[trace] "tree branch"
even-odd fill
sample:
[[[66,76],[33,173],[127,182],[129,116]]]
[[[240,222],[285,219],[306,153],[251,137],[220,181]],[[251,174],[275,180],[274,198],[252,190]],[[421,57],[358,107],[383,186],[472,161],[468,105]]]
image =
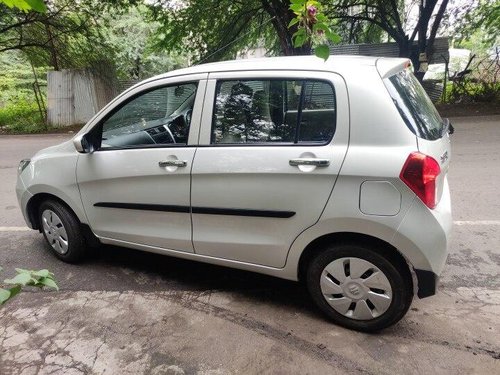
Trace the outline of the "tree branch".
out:
[[[428,40],[427,46],[427,50],[426,52],[428,56],[431,56],[433,51],[432,51],[435,38],[445,11],[448,4],[449,0],[443,0],[439,8],[433,23],[430,34]]]

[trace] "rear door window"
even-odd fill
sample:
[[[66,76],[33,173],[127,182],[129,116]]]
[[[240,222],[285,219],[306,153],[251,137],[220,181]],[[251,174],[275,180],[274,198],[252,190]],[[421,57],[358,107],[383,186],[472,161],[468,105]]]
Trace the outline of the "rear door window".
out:
[[[328,82],[316,80],[290,80],[269,79],[265,80],[226,80],[217,82],[211,144],[264,144],[274,143],[297,144],[301,143],[314,144],[326,144],[330,142],[335,131],[336,121],[336,102],[333,86]]]
[[[412,132],[420,138],[428,140],[435,140],[442,137],[444,123],[442,119],[422,86],[413,74],[409,70],[405,70],[384,79],[384,82],[391,96],[393,101],[406,124]]]

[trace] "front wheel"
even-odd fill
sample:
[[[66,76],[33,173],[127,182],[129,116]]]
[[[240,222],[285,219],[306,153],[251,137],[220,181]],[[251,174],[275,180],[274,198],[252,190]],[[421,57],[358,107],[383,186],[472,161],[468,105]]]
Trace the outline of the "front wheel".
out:
[[[86,250],[86,246],[85,241],[80,229],[80,223],[73,213],[69,209],[59,202],[52,200],[48,200],[41,204],[39,210],[39,218],[43,234],[53,253],[60,259],[66,262],[73,263],[80,261],[85,256]]]
[[[396,323],[406,314],[412,302],[413,292],[411,277],[407,268],[390,261],[378,251],[361,245],[345,244],[330,247],[321,252],[310,261],[307,271],[307,284],[311,297],[319,308],[336,323],[347,328],[368,332],[378,331]]]

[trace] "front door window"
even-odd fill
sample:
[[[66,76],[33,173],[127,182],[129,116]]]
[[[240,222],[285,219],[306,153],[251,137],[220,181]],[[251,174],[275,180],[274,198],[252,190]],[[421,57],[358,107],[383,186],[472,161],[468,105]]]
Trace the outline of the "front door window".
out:
[[[119,148],[153,147],[157,145],[186,145],[197,86],[194,82],[158,88],[142,94],[128,101],[103,122],[102,126],[101,149]]]

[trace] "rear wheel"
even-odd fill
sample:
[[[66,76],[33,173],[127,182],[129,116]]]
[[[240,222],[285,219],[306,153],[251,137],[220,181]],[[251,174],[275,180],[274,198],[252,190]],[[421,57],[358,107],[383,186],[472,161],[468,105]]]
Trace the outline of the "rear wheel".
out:
[[[53,200],[43,201],[39,208],[39,219],[43,234],[53,253],[60,259],[67,262],[72,263],[80,261],[85,256],[86,250],[86,246],[84,238],[80,230],[80,223],[73,213],[67,207],[56,201]]]
[[[380,330],[396,323],[405,315],[411,304],[413,293],[412,281],[408,269],[397,262],[392,262],[375,249],[371,249],[363,245],[345,244],[330,247],[324,250],[310,261],[307,271],[307,286],[312,297],[317,306],[330,318],[336,323],[345,327],[357,330],[369,332]]]

